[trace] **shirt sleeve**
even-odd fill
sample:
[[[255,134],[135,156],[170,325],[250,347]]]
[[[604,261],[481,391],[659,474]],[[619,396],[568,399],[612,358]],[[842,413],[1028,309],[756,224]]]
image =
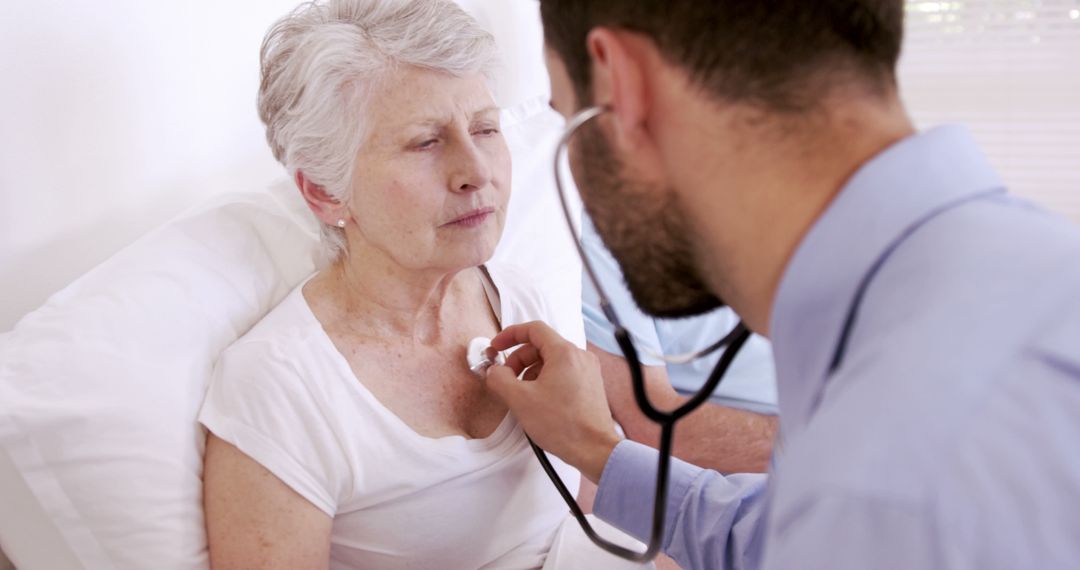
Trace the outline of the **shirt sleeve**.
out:
[[[582,246],[595,272],[597,278],[614,307],[621,323],[630,333],[637,349],[639,358],[644,366],[662,366],[664,362],[649,355],[643,348],[661,355],[663,351],[653,319],[643,313],[637,306],[625,284],[621,269],[596,232],[591,220],[585,219],[582,226]],[[584,268],[582,274],[582,315],[588,342],[609,353],[621,356],[622,352],[615,339],[612,326],[601,310],[598,293]]]
[[[671,464],[663,544],[664,551],[686,569],[757,569],[761,563],[761,534],[763,530],[762,516],[766,474],[744,474],[725,477],[713,471],[702,469],[673,458]],[[651,529],[658,454],[657,450],[624,439],[614,450],[605,467],[593,510],[598,516],[640,540],[647,542]]]
[[[264,341],[235,344],[224,352],[218,363],[199,416],[199,422],[218,437],[236,447],[326,514],[333,517],[349,480],[337,436],[331,427],[319,403],[288,359]]]

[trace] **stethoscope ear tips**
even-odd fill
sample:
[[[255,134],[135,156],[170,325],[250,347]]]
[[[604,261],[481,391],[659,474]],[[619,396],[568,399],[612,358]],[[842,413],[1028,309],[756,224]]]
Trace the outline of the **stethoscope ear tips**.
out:
[[[501,353],[490,347],[491,339],[484,337],[475,337],[469,343],[467,349],[467,363],[470,370],[476,375],[480,377],[485,377],[487,369],[495,365],[505,365],[505,356]]]

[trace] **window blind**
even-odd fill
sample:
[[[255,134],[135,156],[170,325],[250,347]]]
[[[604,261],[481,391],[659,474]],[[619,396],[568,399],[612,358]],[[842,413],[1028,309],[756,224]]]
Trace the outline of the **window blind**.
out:
[[[948,1],[906,0],[906,38],[899,68],[900,87],[915,122],[921,129],[948,122],[967,125],[1013,192],[1025,196],[1080,222],[1080,0],[982,0]]]

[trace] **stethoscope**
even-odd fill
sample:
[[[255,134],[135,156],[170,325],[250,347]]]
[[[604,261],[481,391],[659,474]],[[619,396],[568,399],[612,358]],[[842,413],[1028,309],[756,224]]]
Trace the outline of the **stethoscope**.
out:
[[[687,401],[673,411],[664,411],[655,407],[646,394],[643,369],[630,334],[622,325],[585,252],[572,215],[569,200],[561,178],[560,165],[572,137],[584,124],[608,111],[606,106],[595,106],[582,110],[570,119],[557,145],[554,160],[554,176],[562,208],[585,272],[597,292],[601,310],[614,329],[615,338],[627,362],[632,379],[632,387],[636,403],[646,417],[661,426],[656,486],[650,539],[644,552],[639,552],[614,543],[600,536],[591,526],[576,500],[553,467],[545,452],[529,439],[530,444],[538,460],[585,533],[597,546],[619,557],[636,562],[649,562],[661,551],[666,515],[667,491],[671,459],[673,431],[677,422],[706,402],[719,384],[739,351],[748,339],[751,333],[741,321],[726,335],[715,343],[697,352],[675,356],[667,356],[647,351],[649,355],[667,363],[684,364],[724,349],[723,353],[703,386]]]
[[[673,411],[663,411],[653,405],[646,394],[643,369],[630,333],[621,323],[584,250],[561,177],[560,166],[570,140],[580,127],[607,111],[607,107],[597,106],[585,109],[570,119],[557,145],[554,160],[555,181],[562,209],[586,274],[597,292],[601,310],[614,329],[614,336],[627,362],[631,374],[633,391],[636,403],[646,417],[661,426],[657,480],[650,538],[645,552],[638,552],[605,539],[594,530],[572,494],[558,474],[544,451],[527,436],[528,441],[541,465],[587,536],[599,547],[619,557],[636,562],[649,562],[660,552],[663,538],[673,433],[675,424],[707,401],[721,381],[737,354],[751,334],[741,321],[725,336],[713,344],[696,352],[672,356],[646,351],[649,356],[670,364],[686,364],[725,348],[704,385],[687,401]],[[489,348],[489,339],[477,338],[470,342],[467,351],[468,364],[474,373],[483,374],[487,367],[505,363],[504,355]]]

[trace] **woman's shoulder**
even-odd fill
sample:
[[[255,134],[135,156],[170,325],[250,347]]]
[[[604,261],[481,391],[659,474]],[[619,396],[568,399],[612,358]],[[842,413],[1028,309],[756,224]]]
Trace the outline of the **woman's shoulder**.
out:
[[[322,511],[332,517],[353,479],[350,467],[345,464],[346,450],[340,445],[344,414],[333,403],[341,402],[334,382],[328,382],[335,370],[330,359],[321,358],[322,348],[311,340],[309,317],[304,314],[306,303],[298,286],[249,331],[227,348],[218,359],[198,416],[199,423],[222,440],[236,447]]]
[[[216,361],[203,409],[216,409],[222,417],[239,417],[246,420],[249,427],[256,427],[270,431],[278,428],[279,423],[299,422],[315,425],[331,421],[323,411],[332,408],[326,403],[336,401],[339,389],[333,379],[341,376],[341,370],[336,360],[328,356],[328,339],[324,342],[317,336],[322,333],[320,325],[308,308],[299,285],[246,333],[225,349]],[[283,415],[282,409],[288,409],[290,413]]]

